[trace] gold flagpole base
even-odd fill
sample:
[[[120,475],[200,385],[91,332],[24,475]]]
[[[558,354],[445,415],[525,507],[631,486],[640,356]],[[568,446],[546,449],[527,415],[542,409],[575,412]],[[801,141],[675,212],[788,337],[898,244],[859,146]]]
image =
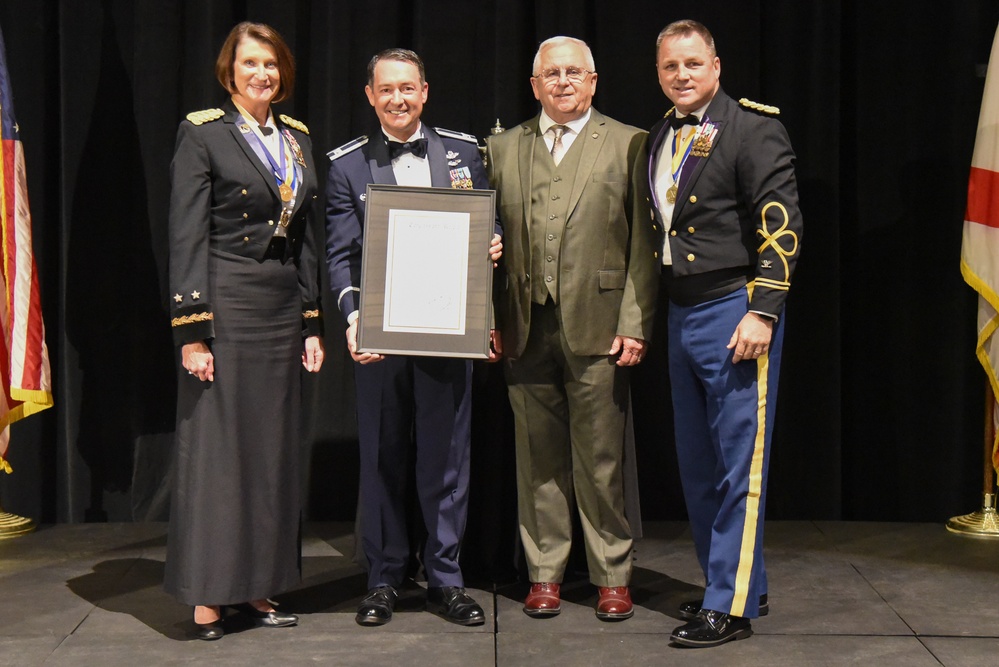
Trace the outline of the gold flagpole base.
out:
[[[5,512],[0,505],[0,539],[17,537],[34,531],[36,526],[32,520],[27,518]]]
[[[953,517],[947,522],[946,527],[948,531],[966,536],[994,538],[999,537],[999,519],[995,507],[995,495],[987,492],[983,497],[983,506],[980,511],[961,516]]]

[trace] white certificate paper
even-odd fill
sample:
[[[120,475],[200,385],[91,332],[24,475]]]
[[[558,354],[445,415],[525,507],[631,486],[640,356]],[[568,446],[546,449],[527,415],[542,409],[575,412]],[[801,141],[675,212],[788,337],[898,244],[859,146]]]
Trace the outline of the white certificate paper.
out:
[[[385,303],[382,329],[387,332],[465,335],[470,213],[390,209],[388,219],[388,232]]]

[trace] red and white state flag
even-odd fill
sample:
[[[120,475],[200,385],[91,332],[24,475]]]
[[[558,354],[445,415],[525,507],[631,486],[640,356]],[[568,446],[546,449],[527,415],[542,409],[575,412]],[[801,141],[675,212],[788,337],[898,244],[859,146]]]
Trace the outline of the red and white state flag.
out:
[[[0,396],[0,471],[11,472],[5,457],[9,442],[9,424],[53,405],[48,352],[45,341],[37,274],[33,256],[31,223],[22,146],[15,118],[2,33],[0,33],[0,290]]]
[[[979,293],[977,355],[984,367],[997,397],[999,397],[999,336],[995,335],[999,325],[999,31],[997,31],[992,48],[986,80],[970,174],[961,255],[961,269],[964,279]],[[999,470],[999,451],[993,446],[993,463]]]

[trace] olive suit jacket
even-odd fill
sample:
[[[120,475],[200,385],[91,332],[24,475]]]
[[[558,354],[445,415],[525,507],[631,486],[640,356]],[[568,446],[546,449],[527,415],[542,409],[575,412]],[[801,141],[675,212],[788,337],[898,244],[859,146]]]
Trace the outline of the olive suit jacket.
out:
[[[582,153],[574,180],[558,258],[558,293],[563,333],[573,355],[608,355],[616,334],[649,341],[651,336],[660,270],[657,247],[661,233],[650,212],[647,179],[646,132],[603,116],[592,108],[590,120],[573,144],[581,143]],[[505,356],[516,358],[523,354],[531,322],[531,199],[535,142],[544,140],[539,134],[539,116],[487,140],[490,184],[497,190],[499,212],[504,234],[503,272],[498,279],[495,315],[503,336]]]

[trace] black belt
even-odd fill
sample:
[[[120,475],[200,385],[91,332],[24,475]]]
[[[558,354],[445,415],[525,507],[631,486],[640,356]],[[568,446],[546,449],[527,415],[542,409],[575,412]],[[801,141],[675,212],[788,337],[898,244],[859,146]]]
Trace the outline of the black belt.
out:
[[[746,274],[752,267],[737,267],[717,270],[703,273],[683,276],[673,276],[671,266],[663,266],[661,285],[668,295],[671,302],[683,307],[695,306],[724,296],[746,285],[750,279]]]

